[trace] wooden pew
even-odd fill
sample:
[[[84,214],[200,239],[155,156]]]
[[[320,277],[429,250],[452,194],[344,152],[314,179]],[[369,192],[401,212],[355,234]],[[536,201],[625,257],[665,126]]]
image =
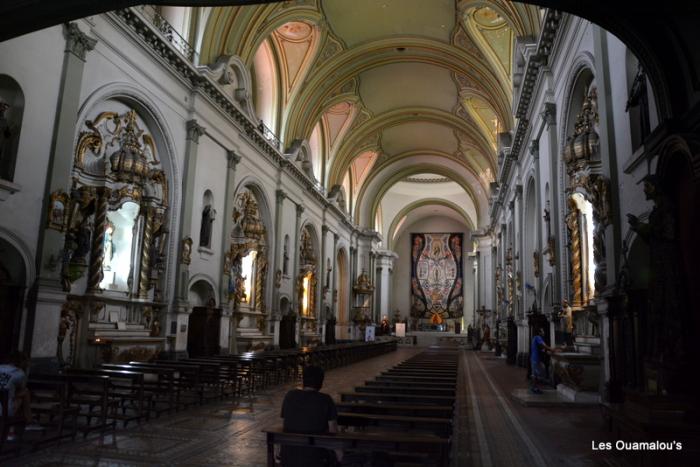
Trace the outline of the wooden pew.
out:
[[[430,465],[443,467],[449,465],[449,441],[445,438],[427,434],[397,433],[347,433],[325,434],[302,434],[284,433],[280,427],[264,430],[267,437],[267,467],[274,467],[274,444],[282,445],[305,446],[329,449],[341,449],[347,454],[354,452],[361,452],[380,453],[389,458],[400,458],[406,455],[413,460],[420,459],[422,465]]]
[[[148,367],[126,364],[111,364],[105,363],[100,366],[101,369],[131,371],[144,374],[144,390],[151,395],[151,403],[149,410],[153,412],[156,417],[159,417],[161,413],[167,413],[176,410],[176,401],[177,389],[175,385],[175,370],[171,368],[161,367]]]
[[[361,401],[340,402],[336,404],[337,411],[373,414],[380,414],[404,416],[415,417],[451,418],[454,412],[454,408],[450,406],[430,405],[412,405],[400,404],[374,403]]]
[[[440,437],[449,438],[452,433],[452,418],[422,417],[414,417],[402,415],[376,414],[370,414],[362,412],[338,412],[338,424],[345,427],[351,427],[358,428],[364,431],[370,428],[377,428],[384,432],[388,429],[398,430],[402,432],[425,432],[433,434]]]
[[[44,374],[32,373],[29,382],[58,382],[67,386],[67,399],[69,407],[77,408],[76,418],[85,418],[85,424],[78,424],[77,429],[86,437],[90,432],[97,431],[103,435],[106,431],[115,429],[117,421],[114,417],[119,401],[110,396],[110,380],[108,376],[102,375],[58,374]]]
[[[405,385],[403,386],[359,386],[355,387],[355,392],[360,393],[368,393],[377,394],[386,393],[395,394],[418,395],[455,396],[455,388],[443,388],[431,386],[423,386]]]
[[[109,377],[109,395],[110,399],[118,401],[118,410],[114,410],[110,417],[122,421],[125,428],[130,421],[135,421],[139,424],[143,419],[148,420],[150,416],[149,408],[151,404],[152,395],[146,393],[144,383],[144,374],[132,371],[96,369],[91,370],[83,369],[67,369],[65,374],[72,375],[105,376]]]
[[[455,396],[449,396],[430,395],[412,394],[382,393],[350,392],[341,392],[340,396],[342,402],[350,401],[385,402],[407,404],[438,405],[453,407],[455,400]]]

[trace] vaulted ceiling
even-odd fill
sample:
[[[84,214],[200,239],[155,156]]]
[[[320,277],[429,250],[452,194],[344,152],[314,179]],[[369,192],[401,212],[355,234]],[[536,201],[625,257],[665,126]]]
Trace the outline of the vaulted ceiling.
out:
[[[386,230],[400,219],[382,209],[382,200],[395,184],[407,184],[406,177],[428,173],[447,178],[469,201],[470,208],[452,214],[459,218],[470,217],[466,223],[471,229],[486,224],[489,184],[495,177],[497,133],[513,128],[511,113],[511,65],[515,37],[537,37],[541,12],[535,7],[503,0],[298,0],[266,5],[214,8],[209,15],[201,49],[202,63],[212,63],[222,54],[237,54],[252,68],[259,90],[268,85],[269,74],[277,75],[275,118],[267,119],[287,147],[296,139],[308,139],[319,161],[318,178],[327,190],[338,184],[345,187],[355,221],[366,227],[379,228],[376,212],[380,210]],[[270,49],[277,64],[273,74],[255,70],[262,48]],[[416,189],[407,205],[415,204],[418,213],[430,209],[430,190]],[[434,203],[439,213],[452,208],[450,203]]]

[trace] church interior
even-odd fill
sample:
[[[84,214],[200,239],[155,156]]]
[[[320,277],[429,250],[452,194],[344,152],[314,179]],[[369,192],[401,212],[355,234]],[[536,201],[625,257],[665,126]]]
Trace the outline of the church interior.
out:
[[[563,0],[151,0],[87,1],[5,0],[0,7],[0,462],[1,466],[278,466],[277,446],[309,446],[343,453],[324,466],[680,466],[700,463],[700,286],[700,52],[700,7],[674,4]],[[286,392],[300,385],[307,366],[325,369],[323,389],[337,406],[337,433],[303,434],[283,430],[280,409]],[[12,386],[8,368],[24,372],[23,388]],[[31,410],[31,420],[12,410],[13,402]]]

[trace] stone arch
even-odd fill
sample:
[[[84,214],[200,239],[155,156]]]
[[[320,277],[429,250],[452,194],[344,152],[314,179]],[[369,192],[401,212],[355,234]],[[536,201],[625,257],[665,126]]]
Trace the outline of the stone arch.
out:
[[[100,87],[87,97],[80,107],[77,121],[82,122],[93,117],[94,113],[99,110],[100,104],[112,99],[132,108],[151,130],[165,176],[168,181],[168,190],[167,203],[168,207],[167,222],[168,232],[178,232],[181,198],[181,179],[177,161],[173,133],[168,124],[167,120],[152,97],[137,86],[130,83],[118,82],[113,82]],[[167,253],[163,290],[169,291],[168,301],[175,293],[175,273],[178,254],[179,240],[175,235],[168,235]],[[77,145],[80,135],[81,125],[76,125],[73,147]]]
[[[11,352],[20,348],[28,349],[31,341],[31,335],[24,336],[28,329],[30,334],[33,323],[29,323],[25,304],[28,298],[28,294],[36,279],[35,264],[31,252],[22,239],[10,231],[0,226],[0,320],[3,324],[0,330],[0,357],[5,357]]]
[[[215,290],[216,290],[214,279],[205,274],[195,274],[190,280],[188,288],[188,300],[191,307],[198,306],[207,306],[210,299],[213,299],[215,304],[217,302]]]
[[[465,225],[469,227],[470,230],[475,230],[475,223],[461,207],[451,201],[439,198],[423,198],[413,202],[401,209],[395,216],[392,221],[385,237],[388,250],[393,250],[394,244],[394,238],[399,227],[399,223],[401,219],[415,209],[422,206],[429,205],[438,205],[447,207],[457,212],[464,221]]]

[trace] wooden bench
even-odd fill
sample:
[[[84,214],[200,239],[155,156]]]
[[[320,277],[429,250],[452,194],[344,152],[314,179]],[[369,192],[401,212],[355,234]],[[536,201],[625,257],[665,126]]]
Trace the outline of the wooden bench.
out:
[[[117,409],[119,400],[110,397],[110,380],[108,376],[102,375],[54,374],[42,374],[32,373],[29,382],[58,382],[67,386],[67,397],[68,405],[77,409],[76,419],[85,418],[85,424],[78,423],[77,428],[86,437],[91,431],[98,431],[102,434],[116,426],[116,420],[113,416]]]
[[[149,408],[151,404],[152,395],[145,391],[144,378],[144,374],[133,371],[117,370],[95,369],[68,369],[65,374],[72,375],[105,376],[109,377],[109,398],[113,401],[117,401],[118,410],[113,410],[109,417],[122,421],[124,428],[131,421],[135,421],[139,424],[143,419],[148,420],[150,416]]]
[[[455,388],[446,388],[432,387],[404,385],[405,386],[359,386],[355,387],[355,392],[360,393],[370,393],[374,394],[385,393],[395,394],[418,395],[455,396]]]
[[[355,392],[342,392],[340,395],[343,402],[347,401],[386,402],[399,402],[405,404],[415,404],[453,406],[456,398],[452,396],[424,395],[418,394],[377,393]]]
[[[321,448],[332,450],[338,449],[343,450],[346,456],[355,452],[364,453],[381,454],[386,457],[407,458],[420,465],[430,465],[442,467],[449,465],[449,441],[445,438],[427,434],[395,433],[346,433],[324,434],[304,434],[284,433],[280,427],[264,430],[267,438],[267,467],[275,467],[274,452],[274,445],[297,446],[303,446]]]
[[[428,432],[444,438],[449,438],[452,433],[452,417],[445,418],[427,417],[414,417],[402,415],[376,414],[357,412],[338,412],[337,425],[365,429],[369,427],[376,427],[384,429],[389,428],[397,429],[402,431],[423,432]]]
[[[352,412],[372,414],[380,414],[417,417],[448,418],[452,418],[454,412],[454,408],[450,406],[428,405],[414,405],[398,404],[376,403],[360,401],[349,401],[336,403],[336,407],[339,412]]]
[[[161,367],[148,367],[126,364],[111,364],[107,363],[100,366],[101,369],[131,371],[144,374],[144,389],[146,393],[151,395],[150,399],[151,403],[148,409],[157,417],[162,413],[167,413],[176,410],[176,403],[177,389],[175,385],[175,370],[171,368]]]

